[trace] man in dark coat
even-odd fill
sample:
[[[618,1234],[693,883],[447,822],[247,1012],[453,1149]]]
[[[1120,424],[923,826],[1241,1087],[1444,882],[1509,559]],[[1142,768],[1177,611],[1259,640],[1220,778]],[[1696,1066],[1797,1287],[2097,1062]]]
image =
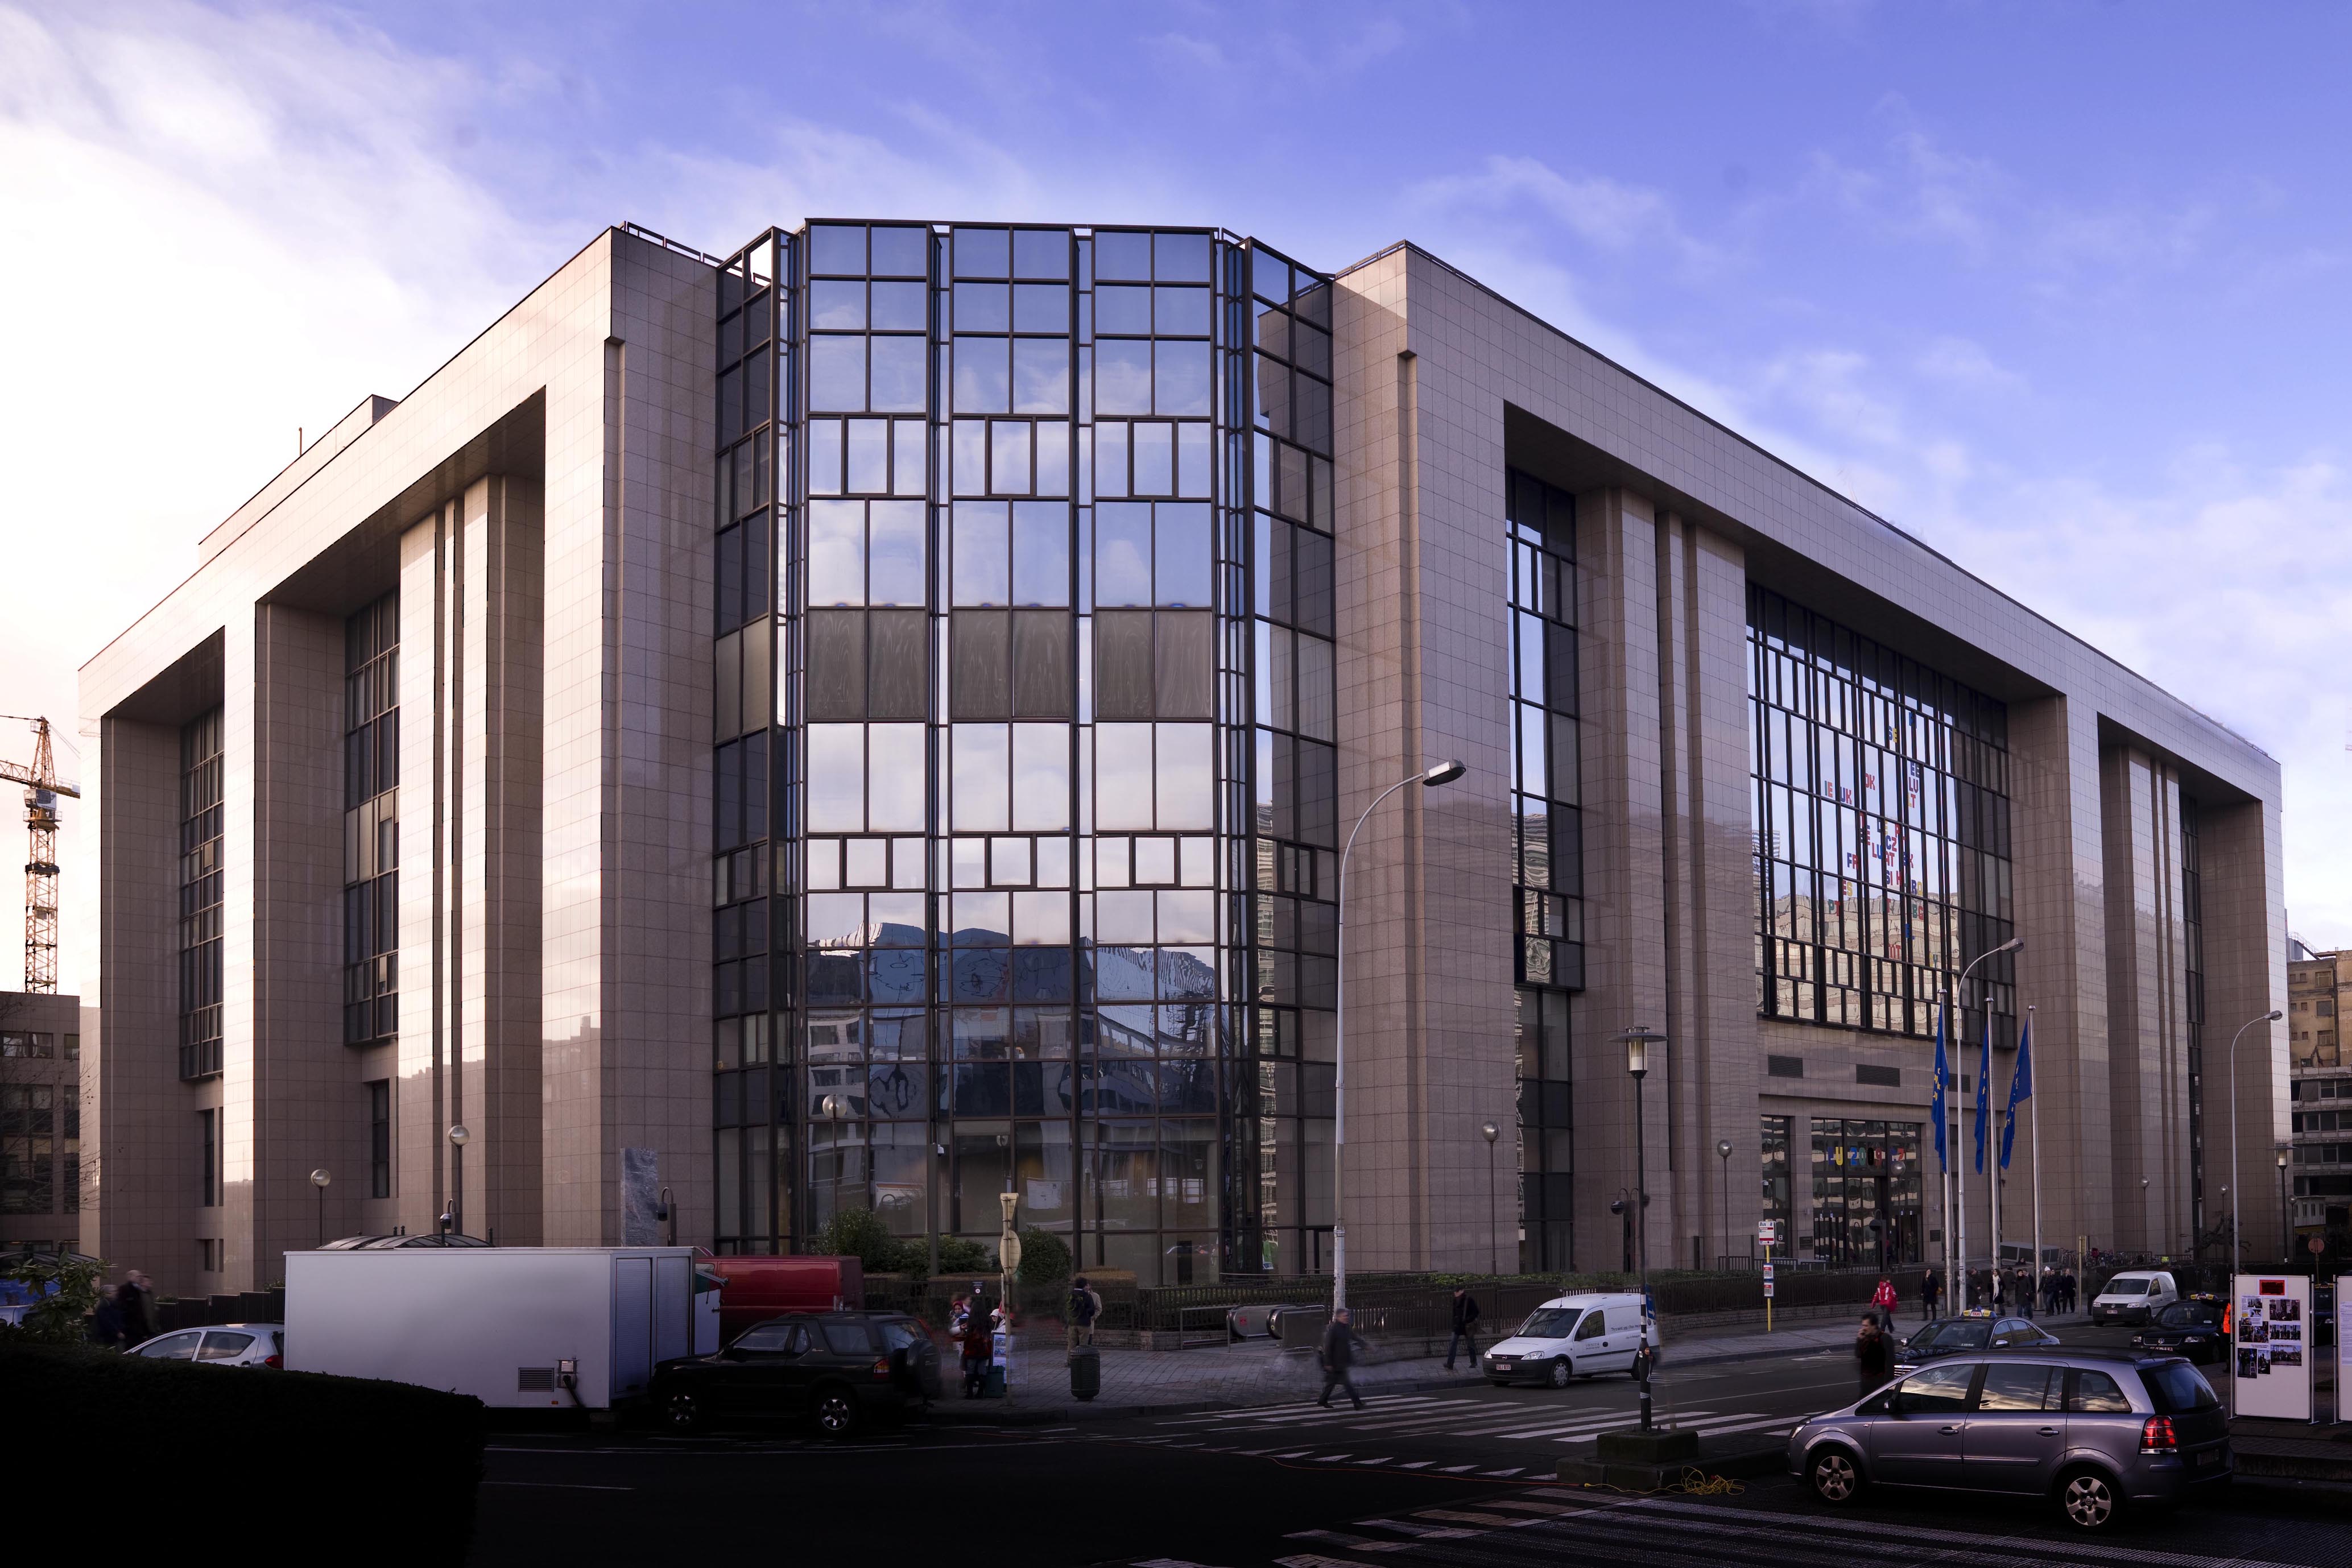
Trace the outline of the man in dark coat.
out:
[[[1865,1397],[1885,1383],[1890,1373],[1892,1347],[1887,1338],[1880,1330],[1874,1314],[1863,1315],[1854,1343],[1854,1351],[1859,1385],[1858,1397]]]
[[[1456,1345],[1466,1346],[1469,1360],[1475,1369],[1477,1360],[1477,1353],[1475,1341],[1475,1325],[1481,1316],[1479,1305],[1465,1286],[1456,1286],[1453,1291],[1450,1311],[1451,1332],[1444,1366],[1449,1372],[1455,1368]]]
[[[1324,1385],[1318,1404],[1328,1408],[1335,1387],[1345,1390],[1358,1410],[1364,1408],[1364,1402],[1353,1386],[1351,1374],[1355,1352],[1360,1343],[1351,1327],[1349,1310],[1342,1306],[1335,1311],[1319,1349]]]

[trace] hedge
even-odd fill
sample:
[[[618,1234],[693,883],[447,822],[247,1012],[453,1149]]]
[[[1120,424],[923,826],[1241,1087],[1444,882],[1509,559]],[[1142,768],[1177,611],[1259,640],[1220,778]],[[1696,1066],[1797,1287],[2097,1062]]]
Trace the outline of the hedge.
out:
[[[301,1549],[332,1555],[393,1553],[418,1562],[462,1562],[472,1534],[486,1435],[485,1409],[475,1398],[390,1382],[132,1357],[100,1348],[0,1343],[0,1381],[11,1413],[11,1486],[20,1523],[43,1512],[35,1500],[84,1494],[93,1482],[135,1510],[165,1540],[205,1521],[244,1521],[231,1531],[268,1556]],[[110,1524],[77,1511],[74,1525],[88,1546],[130,1524],[129,1514]],[[293,1531],[320,1531],[302,1544]]]

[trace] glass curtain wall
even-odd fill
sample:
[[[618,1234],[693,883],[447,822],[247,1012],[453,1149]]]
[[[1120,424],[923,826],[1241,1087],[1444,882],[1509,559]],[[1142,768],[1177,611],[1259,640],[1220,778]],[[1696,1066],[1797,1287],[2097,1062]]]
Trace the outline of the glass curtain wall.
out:
[[[1506,474],[1506,530],[1509,552],[1511,714],[1514,732],[1513,893],[1517,925],[1517,1030],[1519,1080],[1517,1124],[1521,1268],[1531,1270],[1569,1267],[1573,1245],[1570,992],[1582,988],[1580,847],[1573,497],[1515,469]]]
[[[1083,1263],[1180,1283],[1297,1255],[1264,1237],[1255,1077],[1235,1071],[1252,984],[1269,1000],[1265,1056],[1296,1068],[1307,1013],[1329,1008],[1329,923],[1297,912],[1328,900],[1331,799],[1328,282],[1216,233],[821,222],[768,236],[727,265],[720,307],[721,465],[718,1132],[722,1244],[792,1249],[848,1207],[871,1208],[899,1236],[996,1238],[1003,1192],[1018,1196],[1020,1225],[1063,1232]],[[751,735],[752,633],[781,624],[771,728]],[[1248,894],[1285,898],[1285,967],[1260,971]],[[1252,594],[1288,644],[1280,697],[1255,672]],[[772,612],[751,538],[761,518],[778,542]],[[764,991],[740,974],[755,936],[777,957]],[[1252,704],[1268,712],[1268,776],[1256,778]],[[741,728],[728,730],[730,636],[737,640]],[[1280,546],[1282,617],[1254,559]],[[1260,853],[1239,823],[1263,795]],[[1274,1218],[1295,1239],[1302,1217],[1295,1196]]]
[[[1748,589],[1748,627],[1759,1011],[1766,1016],[1931,1039],[1937,998],[1966,966],[2013,935],[2009,755],[2004,706],[1753,584]],[[2014,1048],[2017,1033],[2014,958],[2007,954],[1980,965],[1962,998],[1955,1040],[1971,1045],[1982,1037],[1989,1010],[1995,1045]]]
[[[343,841],[344,907],[343,1038],[346,1045],[370,1044],[397,1033],[398,863],[398,731],[397,681],[399,601],[396,591],[374,601],[346,622],[346,801]]]
[[[180,1075],[184,1081],[212,1076],[222,1071],[223,878],[222,862],[223,800],[222,715],[217,707],[184,727],[181,734],[180,813],[179,1033]]]
[[[1885,1267],[1919,1262],[1922,1253],[1920,1124],[1815,1117],[1811,1118],[1811,1152],[1812,1257],[1833,1266]]]

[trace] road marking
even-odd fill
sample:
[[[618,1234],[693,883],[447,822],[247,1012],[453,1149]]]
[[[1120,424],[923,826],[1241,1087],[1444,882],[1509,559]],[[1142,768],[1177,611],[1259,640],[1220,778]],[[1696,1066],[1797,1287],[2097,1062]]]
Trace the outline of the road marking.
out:
[[[1415,1510],[1415,1517],[1459,1524],[1479,1524],[1492,1527],[1537,1523],[1542,1521],[1516,1519],[1502,1515],[1442,1509]]]
[[[1369,1467],[1389,1463],[1393,1457],[1393,1455],[1365,1458],[1356,1462],[1360,1465]]]
[[[1545,1437],[1580,1432],[1587,1435],[1628,1422],[1638,1422],[1638,1411],[1628,1410],[1597,1414],[1591,1414],[1559,1423],[1486,1434],[1497,1437],[1509,1438]],[[1678,1413],[1677,1418],[1685,1422],[1716,1413],[1702,1409]]]
[[[1413,1550],[1415,1542],[1374,1541],[1343,1532],[1322,1530],[1308,1530],[1287,1534],[1284,1539],[1316,1542],[1361,1552],[1388,1552]]]
[[[1502,1509],[1553,1516],[1577,1514],[1589,1511],[1586,1508],[1520,1498],[1489,1499],[1480,1505],[1485,1508]]]
[[[1421,1460],[1400,1465],[1398,1468],[1402,1469],[1415,1469],[1425,1468],[1434,1462],[1431,1460]]]
[[[1282,1568],[1369,1568],[1349,1559],[1336,1558],[1309,1553],[1280,1557],[1274,1560]]]
[[[1724,1423],[1708,1425],[1699,1428],[1700,1436],[1705,1437],[1776,1427],[1785,1431],[1793,1429],[1804,1418],[1783,1416],[1773,1416],[1743,1421],[1735,1420]]]
[[[1475,1469],[1475,1465],[1467,1464],[1443,1468],[1442,1473],[1460,1473]]]
[[[1443,1526],[1420,1524],[1411,1521],[1381,1517],[1355,1521],[1360,1527],[1387,1529],[1422,1540],[1465,1539],[1479,1535],[1482,1531]]]
[[[1346,1460],[1349,1456],[1344,1453],[1338,1453],[1316,1457],[1308,1462],[1326,1463]]]
[[[1523,1467],[1481,1473],[1482,1479],[1506,1479],[1523,1474]]]

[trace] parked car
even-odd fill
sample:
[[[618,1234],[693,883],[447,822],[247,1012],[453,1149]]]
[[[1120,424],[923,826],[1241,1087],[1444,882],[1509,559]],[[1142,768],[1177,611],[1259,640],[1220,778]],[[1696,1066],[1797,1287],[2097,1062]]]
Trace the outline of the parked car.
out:
[[[2005,1347],[2055,1346],[2062,1342],[2027,1319],[1985,1315],[1935,1320],[1926,1324],[1895,1347],[1892,1371],[1898,1377],[1931,1362],[1950,1355]]]
[[[2223,1302],[2209,1295],[2200,1295],[2168,1304],[2157,1312],[2149,1326],[2134,1334],[2131,1343],[2137,1349],[2154,1354],[2179,1354],[2197,1364],[2221,1362],[2226,1357],[2229,1342]]]
[[[2094,1325],[2118,1323],[2146,1326],[2158,1311],[2181,1297],[2172,1274],[2162,1270],[2131,1270],[2114,1275],[2091,1302],[2089,1315]]]
[[[1566,1295],[1535,1308],[1514,1334],[1492,1345],[1482,1359],[1488,1381],[1497,1386],[1526,1381],[1538,1381],[1559,1389],[1579,1377],[1618,1372],[1637,1373],[1635,1361],[1643,1339],[1643,1298],[1637,1292]],[[1648,1334],[1654,1366],[1660,1344],[1654,1316]]]
[[[2202,1374],[2182,1358],[2126,1352],[2038,1347],[1955,1356],[1919,1369],[1842,1410],[1809,1418],[1790,1434],[1788,1464],[1822,1503],[1843,1508],[1873,1486],[1919,1487],[2049,1499],[2067,1523],[2084,1531],[2105,1531],[2142,1503],[2176,1503],[2219,1489],[2234,1472],[2224,1409]]]
[[[174,1331],[154,1337],[131,1348],[124,1354],[155,1359],[174,1359],[216,1364],[283,1368],[284,1325],[273,1323],[238,1323]]]
[[[688,1433],[713,1421],[810,1417],[824,1436],[846,1438],[875,1415],[904,1414],[939,1396],[941,1388],[939,1351],[920,1322],[904,1313],[847,1312],[796,1314],[753,1326],[716,1354],[665,1361],[655,1369],[651,1405],[670,1429]]]

